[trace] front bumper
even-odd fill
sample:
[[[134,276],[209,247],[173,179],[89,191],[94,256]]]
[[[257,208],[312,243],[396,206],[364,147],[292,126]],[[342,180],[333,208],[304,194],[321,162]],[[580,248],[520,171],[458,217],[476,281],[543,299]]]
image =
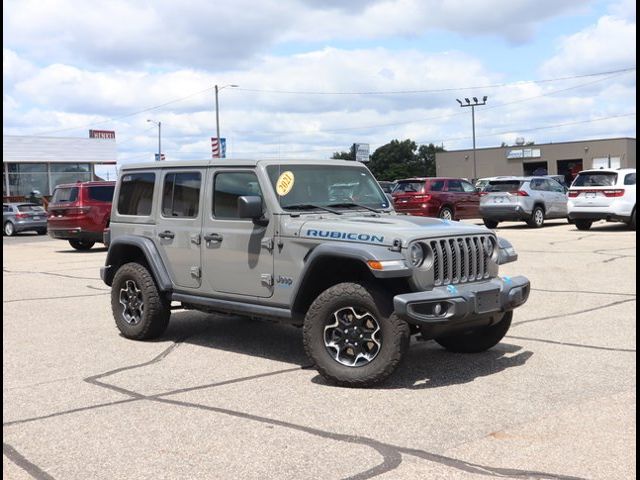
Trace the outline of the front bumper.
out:
[[[528,299],[530,291],[530,281],[523,276],[495,278],[484,282],[437,287],[432,290],[398,295],[394,297],[394,313],[409,323],[421,327],[423,332],[430,331],[433,337],[476,326],[489,325],[500,320],[504,314],[524,304]]]

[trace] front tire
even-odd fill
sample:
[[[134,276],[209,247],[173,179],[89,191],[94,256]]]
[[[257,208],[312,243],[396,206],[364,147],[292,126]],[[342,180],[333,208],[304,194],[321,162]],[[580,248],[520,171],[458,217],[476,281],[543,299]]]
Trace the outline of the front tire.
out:
[[[506,334],[510,327],[512,320],[513,312],[511,311],[504,314],[503,318],[496,324],[460,334],[436,338],[435,341],[449,351],[457,353],[479,353],[487,350],[498,344]]]
[[[69,240],[69,244],[75,249],[79,251],[87,251],[91,249],[94,245],[95,243],[96,242],[92,241],[73,239],[74,240]]]
[[[588,220],[575,220],[575,224],[578,230],[586,231],[590,229],[592,225],[592,221]]]
[[[114,277],[111,292],[111,298],[112,310],[117,328],[127,338],[138,340],[143,340],[156,338],[163,334],[168,325],[171,311],[170,306],[170,301],[159,291],[151,274],[143,265],[136,263],[127,263],[120,267]]]
[[[543,227],[545,219],[545,213],[543,208],[539,206],[535,206],[533,210],[530,220],[527,222],[530,227],[535,228],[539,228]]]
[[[15,228],[12,222],[9,221],[4,224],[3,228],[3,232],[5,236],[14,236],[16,232],[15,233]]]
[[[393,313],[391,299],[388,295],[372,286],[366,286],[355,283],[341,283],[326,290],[318,296],[309,309],[304,321],[303,336],[305,351],[323,377],[340,386],[353,387],[368,387],[383,381],[393,373],[401,362],[408,348],[410,333],[409,325]]]
[[[496,229],[498,226],[499,222],[494,220],[487,219],[483,219],[484,224],[487,228],[492,229]]]

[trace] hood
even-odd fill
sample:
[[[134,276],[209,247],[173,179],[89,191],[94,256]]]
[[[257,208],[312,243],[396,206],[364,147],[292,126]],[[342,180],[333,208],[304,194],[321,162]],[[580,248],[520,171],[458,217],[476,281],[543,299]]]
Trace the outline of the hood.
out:
[[[363,215],[349,216],[336,216],[324,217],[291,218],[289,227],[293,227],[300,238],[313,238],[392,246],[395,240],[401,240],[403,248],[411,241],[420,239],[462,235],[484,234],[491,233],[486,227],[466,224],[455,221],[448,221],[435,218],[398,215],[388,215],[377,217]]]

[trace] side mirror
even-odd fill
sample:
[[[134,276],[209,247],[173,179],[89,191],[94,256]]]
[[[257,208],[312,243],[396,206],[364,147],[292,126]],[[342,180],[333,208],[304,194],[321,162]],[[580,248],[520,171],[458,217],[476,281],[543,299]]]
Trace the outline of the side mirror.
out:
[[[262,202],[262,198],[259,196],[240,196],[237,200],[237,209],[238,217],[244,219],[250,219],[255,220],[261,218],[263,213]]]

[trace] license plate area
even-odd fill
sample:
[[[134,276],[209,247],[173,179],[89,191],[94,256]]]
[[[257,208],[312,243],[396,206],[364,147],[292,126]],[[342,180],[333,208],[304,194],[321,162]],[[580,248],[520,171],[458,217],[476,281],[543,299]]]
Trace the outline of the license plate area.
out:
[[[593,192],[587,192],[586,194],[586,198],[593,199],[597,198],[597,193]]]
[[[476,295],[476,313],[482,314],[500,310],[500,289],[491,290],[482,292],[478,292]]]

